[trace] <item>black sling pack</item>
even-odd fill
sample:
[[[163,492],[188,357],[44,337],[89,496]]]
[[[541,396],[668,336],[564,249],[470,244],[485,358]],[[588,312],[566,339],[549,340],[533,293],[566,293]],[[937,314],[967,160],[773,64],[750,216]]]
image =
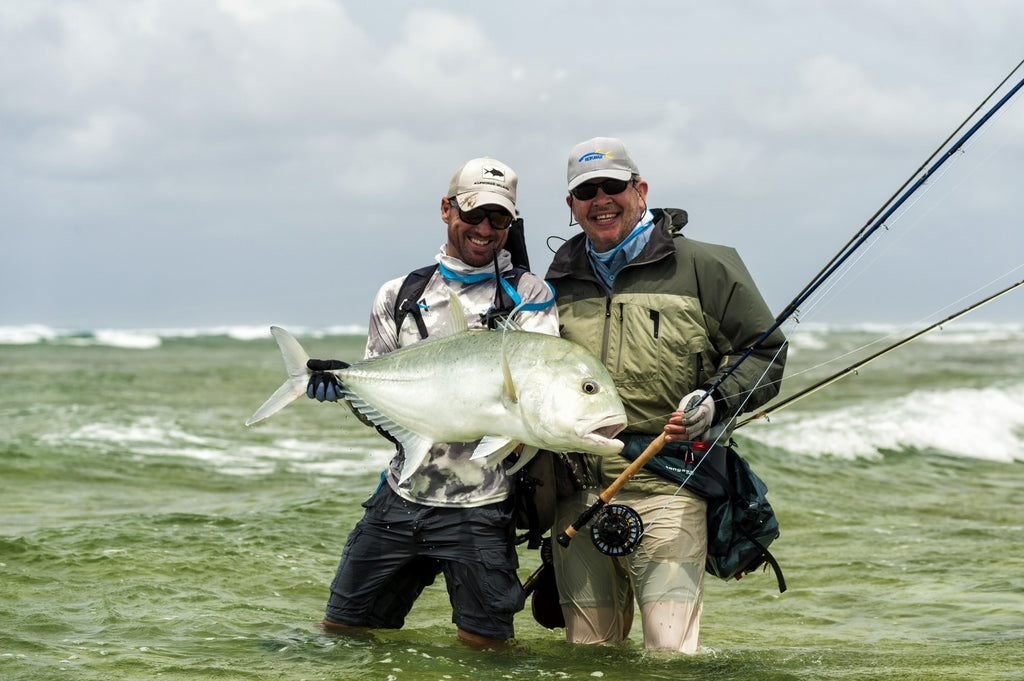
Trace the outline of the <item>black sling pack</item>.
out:
[[[526,541],[529,549],[541,548],[545,535],[553,526],[558,502],[584,488],[586,464],[583,455],[578,453],[557,453],[541,449],[526,465],[514,474],[512,499],[514,504],[513,510],[517,529],[526,531],[519,541]]]
[[[696,451],[688,442],[670,442],[644,468],[683,486],[707,501],[707,523],[708,545],[706,571],[723,579],[737,579],[767,563],[775,572],[780,593],[787,589],[780,565],[767,548],[780,534],[777,518],[766,497],[767,487],[732,446],[713,445],[708,451]],[[626,443],[621,455],[633,462],[653,440],[654,435],[619,435]]]

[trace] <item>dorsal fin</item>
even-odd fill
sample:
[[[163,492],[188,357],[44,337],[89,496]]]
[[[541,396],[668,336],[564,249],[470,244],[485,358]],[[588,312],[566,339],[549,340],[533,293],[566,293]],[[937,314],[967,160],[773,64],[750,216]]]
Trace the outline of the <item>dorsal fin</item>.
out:
[[[518,403],[518,396],[515,384],[511,375],[509,366],[506,355],[505,332],[500,332],[503,334],[501,348],[501,363],[503,375],[503,391],[505,399],[513,403]]]
[[[468,332],[469,328],[464,307],[455,292],[449,289],[450,305],[450,310],[449,319],[445,328],[444,335],[455,335],[461,333]]]

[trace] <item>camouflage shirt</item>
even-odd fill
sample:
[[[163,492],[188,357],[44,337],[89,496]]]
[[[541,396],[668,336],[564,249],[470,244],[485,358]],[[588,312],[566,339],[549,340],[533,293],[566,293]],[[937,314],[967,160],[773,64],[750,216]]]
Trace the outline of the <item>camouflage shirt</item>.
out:
[[[485,467],[482,461],[469,461],[477,442],[440,444],[433,447],[421,466],[400,486],[399,481],[404,458],[401,452],[396,453],[386,472],[387,483],[403,498],[429,506],[474,507],[501,501],[509,495],[510,483],[502,467]],[[493,278],[470,284],[445,278],[439,270],[432,275],[419,301],[423,320],[430,336],[442,331],[450,315],[449,290],[457,294],[465,310],[469,328],[485,328],[480,316],[493,306],[496,282]],[[397,295],[405,276],[385,282],[376,295],[370,317],[365,358],[377,357],[421,340],[414,318],[406,316],[401,329],[396,329],[394,312]],[[553,304],[542,310],[518,313],[513,320],[526,331],[558,335],[558,311]],[[525,303],[541,303],[552,299],[552,291],[542,279],[526,272],[518,282],[517,291]],[[443,247],[435,259],[450,271],[462,276],[493,272],[493,264],[477,269],[446,255]],[[512,269],[511,256],[504,250],[499,253],[498,266],[501,273]]]

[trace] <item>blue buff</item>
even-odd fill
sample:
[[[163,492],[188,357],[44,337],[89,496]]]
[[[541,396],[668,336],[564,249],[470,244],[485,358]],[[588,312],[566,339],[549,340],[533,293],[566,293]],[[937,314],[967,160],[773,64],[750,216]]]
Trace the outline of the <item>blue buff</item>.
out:
[[[610,294],[615,277],[623,267],[637,257],[649,240],[650,230],[653,225],[654,217],[650,210],[646,210],[640,221],[628,236],[611,250],[603,253],[596,252],[591,241],[587,238],[586,245],[587,253],[595,273]]]
[[[467,284],[477,283],[489,279],[496,279],[514,303],[514,311],[533,311],[546,309],[554,303],[554,293],[548,300],[535,303],[523,303],[522,299],[517,290],[503,277],[496,277],[495,272],[485,272],[474,274],[459,274],[446,267],[443,263],[439,263],[439,272],[447,279]]]

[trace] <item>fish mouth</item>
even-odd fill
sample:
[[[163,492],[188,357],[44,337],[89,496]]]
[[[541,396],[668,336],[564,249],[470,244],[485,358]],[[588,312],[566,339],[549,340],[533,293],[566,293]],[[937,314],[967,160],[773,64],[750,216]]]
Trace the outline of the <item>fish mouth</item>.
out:
[[[627,426],[625,415],[612,415],[590,425],[587,431],[582,435],[582,439],[586,441],[593,447],[593,451],[607,453],[618,453],[624,446],[622,442],[613,438]]]

